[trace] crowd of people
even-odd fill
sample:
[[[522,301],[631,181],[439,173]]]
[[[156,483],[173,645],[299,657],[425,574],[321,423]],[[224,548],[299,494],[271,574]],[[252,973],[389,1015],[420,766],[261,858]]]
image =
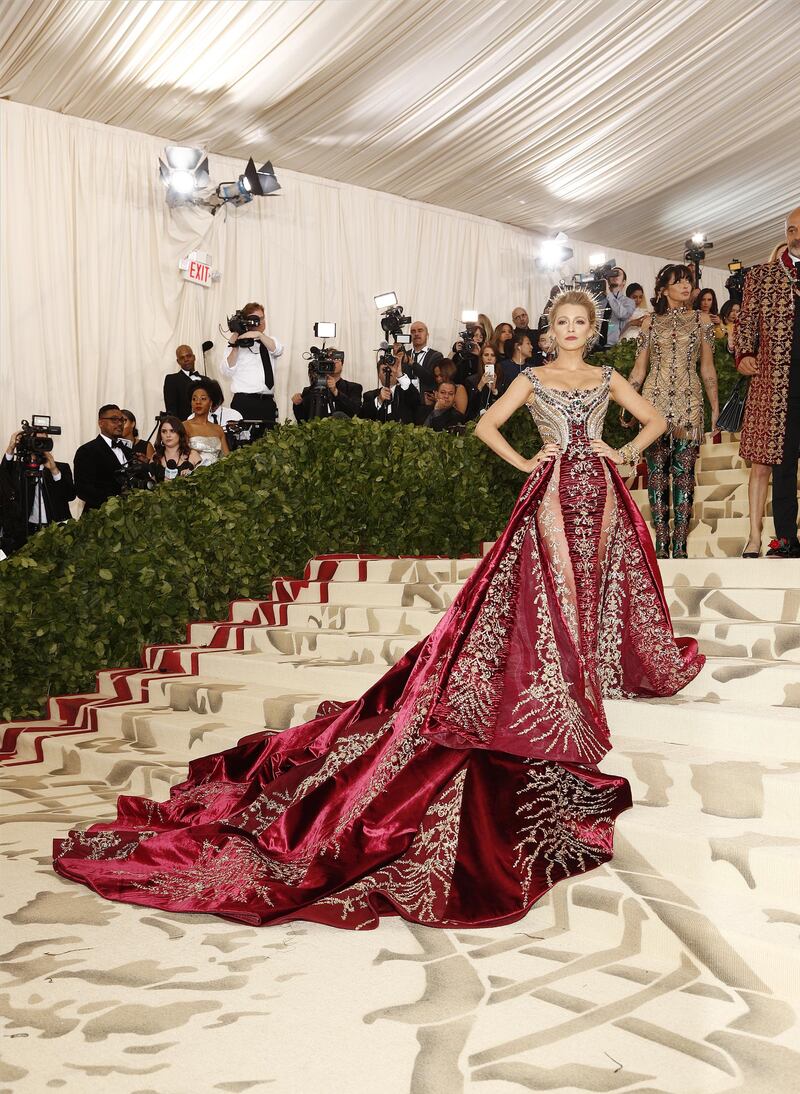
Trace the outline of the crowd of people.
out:
[[[659,271],[651,297],[619,267],[611,268],[598,299],[599,330],[592,352],[603,351],[627,339],[636,339],[636,360],[629,381],[667,418],[668,430],[644,455],[658,558],[685,557],[694,496],[694,470],[704,432],[704,390],[713,424],[720,412],[712,346],[724,339],[743,377],[752,377],[743,426],[742,455],[753,464],[750,485],[750,534],[744,557],[758,556],[770,474],[774,472],[776,537],[767,553],[779,558],[800,555],[797,533],[797,463],[800,440],[800,334],[796,264],[800,259],[800,212],[787,218],[787,243],[749,274],[743,301],[734,296],[719,307],[715,291],[695,285],[694,267],[670,262]],[[89,510],[132,487],[188,476],[199,466],[207,466],[278,424],[274,376],[285,347],[268,331],[264,306],[252,301],[240,309],[247,322],[243,333],[232,332],[217,367],[233,392],[228,408],[219,382],[198,371],[195,354],[188,344],[176,347],[177,370],[166,376],[163,388],[164,408],[151,439],[141,440],[132,411],[110,403],[98,410],[98,435],[75,452],[74,473],[46,450],[34,468],[18,458],[21,433],[11,437],[0,470],[3,548],[8,554],[46,523],[69,519],[69,502],[78,497]],[[555,350],[547,314],[563,286],[555,285],[534,328],[523,306],[495,325],[485,313],[467,325],[446,355],[431,346],[428,326],[418,319],[409,325],[410,345],[399,339],[387,344],[377,360],[375,384],[367,390],[344,378],[345,354],[331,346],[309,362],[309,385],[292,395],[292,410],[297,423],[320,417],[355,418],[457,432],[486,413],[523,370],[543,365]],[[759,339],[759,331],[775,328],[777,338]],[[783,311],[771,304],[782,288]],[[622,425],[635,424],[623,414]]]

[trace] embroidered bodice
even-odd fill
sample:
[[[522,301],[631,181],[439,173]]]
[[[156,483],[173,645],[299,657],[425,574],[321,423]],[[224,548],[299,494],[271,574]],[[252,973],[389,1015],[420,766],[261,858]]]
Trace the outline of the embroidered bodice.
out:
[[[698,312],[691,310],[675,309],[654,317],[649,330],[640,332],[637,350],[649,346],[649,370],[641,393],[658,408],[667,420],[669,433],[678,438],[687,438],[697,443],[702,442],[704,430],[704,408],[701,384],[697,369],[703,338],[712,348],[715,340],[713,325],[702,327]]]
[[[522,371],[533,387],[533,398],[526,404],[534,420],[544,443],[557,443],[565,453],[570,448],[586,449],[588,441],[602,437],[603,426],[608,407],[610,382],[613,367],[605,364],[600,370],[602,377],[600,384],[587,389],[570,391],[546,387],[539,379],[536,368],[527,368]]]
[[[201,457],[201,466],[208,466],[216,462],[219,458],[221,451],[221,441],[218,437],[210,436],[202,436],[197,435],[190,437],[189,442],[191,448],[199,453]]]

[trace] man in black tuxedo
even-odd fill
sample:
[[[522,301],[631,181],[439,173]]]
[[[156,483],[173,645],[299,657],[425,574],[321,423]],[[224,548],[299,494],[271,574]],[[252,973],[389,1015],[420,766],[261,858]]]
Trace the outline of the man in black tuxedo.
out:
[[[196,370],[195,363],[196,359],[193,351],[189,345],[181,345],[176,348],[176,360],[180,370],[165,376],[163,391],[165,412],[185,421],[191,413],[191,391],[193,384],[204,377]]]
[[[421,421],[419,416],[417,420],[423,425],[437,431],[443,431],[457,425],[463,425],[466,419],[454,406],[456,391],[456,383],[444,379],[438,386],[436,394],[436,400],[432,410],[428,410],[427,416]]]
[[[4,503],[2,521],[3,550],[8,554],[24,545],[28,538],[42,527],[50,523],[64,522],[71,519],[69,503],[76,495],[70,464],[55,461],[52,450],[42,453],[41,475],[28,473],[33,469],[26,467],[27,461],[14,457],[22,434],[17,431],[10,439],[0,467],[3,484]],[[41,433],[41,438],[46,438],[47,434]]]
[[[420,391],[433,391],[436,387],[433,369],[436,364],[441,362],[444,358],[442,353],[430,348],[428,344],[429,332],[426,324],[420,321],[416,321],[410,325],[411,344],[410,359],[406,367],[410,373],[415,387]]]
[[[329,348],[328,355],[332,357],[335,363],[334,371],[325,377],[326,388],[320,403],[323,413],[315,416],[329,417],[333,415],[351,418],[357,416],[361,407],[362,393],[362,385],[341,379],[345,353]],[[311,419],[314,409],[314,400],[311,384],[303,389],[302,393],[295,393],[292,397],[294,416],[299,423]],[[313,380],[315,373],[313,360],[309,365],[309,379]]]
[[[121,438],[125,421],[120,409],[116,404],[107,404],[100,408],[98,415],[99,434],[95,439],[79,447],[73,461],[77,496],[84,502],[85,509],[99,509],[108,498],[121,493],[121,479],[118,471],[128,463],[127,448]]]
[[[365,419],[383,422],[396,421],[413,425],[421,401],[419,393],[408,375],[402,373],[402,362],[396,358],[393,365],[378,363],[377,368],[379,386],[364,393],[359,417]]]

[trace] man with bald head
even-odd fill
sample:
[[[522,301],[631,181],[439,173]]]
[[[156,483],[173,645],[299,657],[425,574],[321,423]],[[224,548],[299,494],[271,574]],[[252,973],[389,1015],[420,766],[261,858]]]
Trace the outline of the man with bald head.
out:
[[[184,420],[188,418],[191,413],[191,390],[194,383],[203,378],[195,367],[195,354],[189,345],[179,345],[176,350],[176,359],[179,370],[166,376],[163,389],[164,399],[164,406],[167,413]]]
[[[773,484],[773,513],[776,536],[767,553],[770,558],[800,557],[798,537],[798,459],[800,455],[800,210],[799,206],[786,217],[786,246],[774,261],[753,267],[746,275],[743,299],[736,332],[736,364],[740,373],[751,378],[744,414],[739,454],[751,463],[749,494],[751,531],[745,553],[752,557],[758,552],[770,470]]]
[[[421,392],[434,390],[436,385],[433,370],[434,366],[444,360],[443,353],[429,347],[429,333],[426,323],[419,321],[415,321],[410,325],[411,347],[408,363],[405,367],[411,376],[413,385]]]

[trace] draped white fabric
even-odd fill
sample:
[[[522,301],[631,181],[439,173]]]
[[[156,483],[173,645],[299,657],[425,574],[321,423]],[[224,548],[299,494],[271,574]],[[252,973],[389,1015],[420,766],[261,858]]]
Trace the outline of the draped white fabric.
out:
[[[205,210],[168,210],[157,174],[159,139],[4,101],[0,105],[0,224],[2,275],[0,342],[1,428],[5,438],[24,415],[47,413],[65,429],[56,451],[70,460],[76,445],[96,433],[96,408],[108,400],[133,410],[145,435],[161,404],[163,377],[175,368],[174,347],[186,341],[201,359],[201,342],[214,340],[213,375],[224,343],[217,326],[233,309],[252,299],[265,302],[269,327],[287,346],[275,372],[280,415],[291,416],[290,395],[304,386],[307,367],[300,354],[312,343],[314,320],[336,320],[347,359],[345,375],[370,387],[375,380],[374,351],[381,337],[372,295],[394,289],[408,313],[429,323],[432,345],[446,351],[455,339],[463,307],[485,311],[495,323],[509,319],[513,305],[526,305],[535,323],[552,279],[534,271],[537,237],[517,228],[372,191],[281,170],[282,195],[212,216]],[[209,251],[222,279],[208,289],[183,281],[178,270],[179,260],[191,250]],[[608,252],[650,291],[660,259],[616,250]],[[584,271],[597,245],[573,242],[576,256],[567,268]],[[235,162],[211,157],[212,178],[234,178]],[[722,274],[707,268],[704,282],[720,291]]]
[[[650,254],[674,253],[692,231],[704,230],[715,243],[715,265],[737,256],[747,263],[762,261],[781,236],[783,216],[799,202],[796,149],[790,137],[799,121],[800,4],[792,0],[448,0],[7,0],[0,7],[0,97],[205,147],[219,154],[268,157],[281,166],[548,232],[562,229],[575,236]]]

